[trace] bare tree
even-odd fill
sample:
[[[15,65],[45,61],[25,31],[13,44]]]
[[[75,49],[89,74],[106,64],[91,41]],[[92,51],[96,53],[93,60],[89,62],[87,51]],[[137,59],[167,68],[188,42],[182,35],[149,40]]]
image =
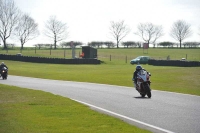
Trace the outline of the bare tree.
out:
[[[122,42],[122,46],[123,44],[125,48],[126,45],[126,48],[129,48],[129,46],[133,46],[131,47],[135,46],[135,48],[137,44],[135,43],[137,42],[132,41],[128,41],[126,42]]]
[[[56,49],[57,43],[58,42],[66,38],[68,34],[67,29],[66,23],[62,23],[62,22],[56,19],[56,16],[51,16],[47,22],[45,24],[45,29],[44,34],[48,37],[54,40],[54,49]]]
[[[176,21],[173,25],[170,33],[171,37],[172,37],[176,40],[179,41],[180,45],[180,49],[182,46],[182,42],[184,39],[189,37],[192,33],[190,26],[191,25],[187,23],[183,20],[180,20]]]
[[[16,6],[14,2],[15,1],[9,0],[0,0],[0,38],[1,38],[3,42],[4,48],[5,49],[7,48],[6,41],[11,35],[13,32],[15,27],[18,22],[19,18],[19,10]]]
[[[172,42],[161,42],[157,45],[161,46],[166,47],[173,47],[174,43]]]
[[[116,38],[117,44],[117,48],[119,48],[119,44],[122,39],[126,36],[127,36],[130,31],[130,30],[127,25],[124,24],[124,21],[114,22],[113,20],[111,23],[110,32],[112,35],[115,40]]]
[[[44,44],[35,44],[32,46],[38,47],[38,49],[42,49],[40,48],[44,47]]]
[[[83,45],[83,43],[78,41],[74,41],[73,44],[74,47]],[[71,49],[72,48],[72,44],[71,46],[72,42],[71,41],[69,42],[63,42],[63,45],[67,47],[68,45]]]
[[[200,44],[197,42],[187,42],[183,43],[184,48],[185,47],[188,46],[189,48],[194,47],[198,47]]]
[[[115,46],[115,44],[114,43],[110,41],[106,41],[105,43],[104,41],[104,45],[105,45],[109,48],[114,48]]]
[[[21,15],[19,22],[16,28],[15,29],[15,34],[20,41],[21,43],[21,49],[23,49],[24,44],[29,40],[33,39],[39,35],[38,26],[39,25],[35,23],[34,19],[32,19],[28,14],[25,14]]]
[[[152,43],[154,46],[155,48],[155,44],[158,38],[161,38],[159,37],[163,36],[163,30],[162,26],[158,26],[151,23],[140,23],[137,28],[138,28],[138,30],[135,34],[141,37],[145,42],[149,44]]]
[[[98,49],[101,45],[101,48],[104,43],[103,42],[95,41],[91,41],[93,42],[89,42],[88,45],[89,46],[94,47],[98,47]]]

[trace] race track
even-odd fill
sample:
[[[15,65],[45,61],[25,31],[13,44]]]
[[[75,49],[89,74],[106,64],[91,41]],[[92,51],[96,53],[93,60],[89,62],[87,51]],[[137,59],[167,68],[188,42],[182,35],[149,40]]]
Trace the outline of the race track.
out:
[[[158,91],[152,91],[152,98],[141,98],[138,92],[134,88],[117,86],[98,84],[78,82],[64,81],[42,79],[16,76],[9,75],[8,79],[4,80],[0,79],[0,84],[4,84],[16,86],[49,92],[66,97],[85,104],[89,106],[93,109],[103,112],[118,118],[122,119],[131,124],[150,130],[154,132],[188,133],[200,133],[200,96],[187,95],[175,93],[166,92]]]

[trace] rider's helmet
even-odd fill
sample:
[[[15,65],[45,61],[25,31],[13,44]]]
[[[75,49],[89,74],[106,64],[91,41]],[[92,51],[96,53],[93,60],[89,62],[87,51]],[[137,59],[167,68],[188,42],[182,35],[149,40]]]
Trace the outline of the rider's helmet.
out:
[[[141,65],[137,65],[136,67],[136,71],[138,71],[142,70],[142,66]]]
[[[4,62],[2,62],[1,65],[4,65]]]

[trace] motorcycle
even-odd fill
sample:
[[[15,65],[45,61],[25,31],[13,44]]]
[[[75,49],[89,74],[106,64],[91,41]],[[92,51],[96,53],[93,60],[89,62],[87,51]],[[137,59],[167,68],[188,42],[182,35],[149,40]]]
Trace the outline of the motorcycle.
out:
[[[3,67],[1,73],[2,79],[7,79],[8,73],[8,69],[5,67]]]
[[[150,82],[151,84],[150,79],[151,74],[144,70],[140,70],[137,75],[137,82],[136,87],[135,85],[137,91],[139,92],[142,97],[145,97],[146,94],[148,97],[149,98],[151,98],[152,94],[151,96]]]

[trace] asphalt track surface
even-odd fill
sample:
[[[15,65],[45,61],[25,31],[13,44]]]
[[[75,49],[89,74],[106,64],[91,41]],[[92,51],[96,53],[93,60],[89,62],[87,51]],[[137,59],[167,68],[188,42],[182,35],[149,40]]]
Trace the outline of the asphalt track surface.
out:
[[[200,97],[198,96],[189,95],[160,91],[156,91],[152,90],[152,98],[141,98],[138,92],[134,88],[118,86],[98,84],[91,83],[75,82],[67,81],[51,80],[35,78],[24,77],[18,76],[13,76],[9,75],[8,79],[4,80],[0,79],[0,84],[5,84],[10,85],[37,90],[41,90],[46,92],[50,92],[54,94],[64,96],[81,103],[85,104],[89,106],[93,109],[110,115],[121,119],[129,123],[151,131],[157,133],[167,132],[172,133],[200,133]]]

